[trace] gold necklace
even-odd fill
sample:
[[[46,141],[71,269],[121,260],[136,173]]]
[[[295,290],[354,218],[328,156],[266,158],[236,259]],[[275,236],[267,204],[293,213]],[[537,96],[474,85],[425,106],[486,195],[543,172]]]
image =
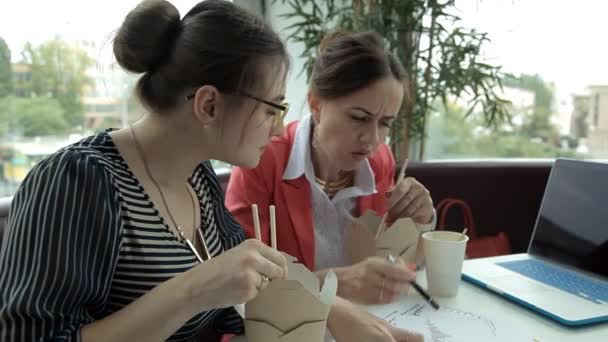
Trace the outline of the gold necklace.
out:
[[[134,142],[137,151],[141,159],[146,173],[160,195],[162,202],[169,217],[179,234],[179,240],[186,243],[201,263],[205,260],[209,260],[210,256],[206,243],[202,234],[201,229],[197,229],[196,224],[196,206],[194,197],[191,191],[190,191],[186,185],[186,190],[190,196],[193,207],[193,222],[194,230],[198,233],[194,236],[198,238],[203,248],[204,258],[201,257],[191,240],[186,237],[181,228],[176,222],[169,208],[160,186],[150,172],[146,158],[142,148],[137,139],[132,124],[129,128],[130,135]]]
[[[326,181],[315,176],[316,183],[320,185],[323,190],[329,197],[333,197],[336,193],[343,189],[352,184],[353,177],[353,173],[351,172],[341,179],[336,181]]]

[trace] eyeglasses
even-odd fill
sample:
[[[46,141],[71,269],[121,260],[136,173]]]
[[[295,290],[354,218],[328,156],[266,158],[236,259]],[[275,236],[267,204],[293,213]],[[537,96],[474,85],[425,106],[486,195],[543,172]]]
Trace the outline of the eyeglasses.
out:
[[[284,101],[280,104],[275,103],[255,96],[245,92],[238,91],[233,94],[247,97],[274,108],[280,111],[274,114],[273,120],[273,124],[277,127],[283,124],[285,118],[288,112],[289,108],[289,102]],[[186,100],[190,100],[194,98],[195,93],[186,96]]]

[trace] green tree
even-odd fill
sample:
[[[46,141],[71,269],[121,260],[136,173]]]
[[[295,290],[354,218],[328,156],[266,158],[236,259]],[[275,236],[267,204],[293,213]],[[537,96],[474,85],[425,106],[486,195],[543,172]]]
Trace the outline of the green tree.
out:
[[[31,88],[32,93],[38,96],[48,96],[57,100],[63,108],[66,122],[71,127],[82,125],[84,109],[81,100],[87,85],[91,85],[92,81],[86,73],[87,69],[93,65],[93,60],[81,49],[59,39],[54,39],[35,47],[27,43],[22,54],[25,62],[30,64],[32,77]]]
[[[0,120],[8,124],[0,130],[0,139],[9,134],[13,134],[28,137],[59,135],[65,134],[68,128],[68,124],[64,117],[64,110],[57,99],[45,97],[25,98],[19,98],[11,96],[0,99]]]
[[[428,135],[429,137],[425,146],[426,151],[425,154],[428,159],[447,159],[477,156],[479,154],[477,148],[477,141],[475,135],[475,129],[477,122],[473,115],[465,116],[466,112],[464,109],[450,103],[446,108],[441,103],[433,107],[440,109],[432,112],[429,117]]]
[[[541,76],[536,74],[535,75],[521,74],[519,77],[507,76],[503,82],[504,86],[530,91],[534,94],[534,103],[531,115],[525,117],[520,129],[520,133],[531,138],[540,138],[547,142],[557,145],[559,136],[558,130],[551,122],[551,118],[555,111],[554,105],[555,97],[553,88],[543,80]]]
[[[4,39],[0,37],[0,98],[5,97],[11,94],[13,90],[13,84],[11,64],[11,52],[7,44]]]
[[[11,114],[12,112],[10,104],[11,97],[2,97],[0,100],[0,142],[5,139],[8,135],[10,131],[12,116]]]
[[[540,139],[532,139],[521,131],[519,127],[512,125],[502,125],[501,127],[485,128],[478,112],[463,118],[465,109],[454,104],[449,104],[447,108],[438,103],[433,107],[439,109],[430,116],[428,144],[426,146],[426,155],[431,159],[484,158],[548,158],[565,157],[580,158],[585,157],[570,150],[563,150]]]

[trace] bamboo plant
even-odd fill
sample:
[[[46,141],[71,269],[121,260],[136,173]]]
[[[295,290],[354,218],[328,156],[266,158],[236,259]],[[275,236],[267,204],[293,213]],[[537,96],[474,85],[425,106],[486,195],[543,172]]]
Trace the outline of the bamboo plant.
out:
[[[304,50],[300,57],[306,61],[301,72],[310,78],[320,41],[326,33],[338,29],[353,31],[373,30],[381,34],[386,40],[388,48],[397,55],[406,70],[407,78],[404,84],[406,94],[402,108],[390,134],[390,145],[398,160],[408,156],[412,146],[417,146],[419,160],[424,159],[424,144],[426,137],[427,120],[435,105],[441,104],[447,109],[447,102],[459,98],[468,100],[467,116],[474,113],[482,115],[485,126],[492,127],[509,120],[508,106],[510,102],[499,96],[503,74],[500,67],[486,62],[482,53],[483,44],[489,41],[488,34],[463,27],[460,18],[456,15],[455,0],[272,0],[287,4],[287,11],[281,15],[291,23],[287,28],[287,40],[303,44]]]

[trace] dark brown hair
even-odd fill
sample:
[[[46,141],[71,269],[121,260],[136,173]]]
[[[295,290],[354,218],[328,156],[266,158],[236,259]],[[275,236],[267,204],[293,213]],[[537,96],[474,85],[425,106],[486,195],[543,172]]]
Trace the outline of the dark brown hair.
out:
[[[180,20],[180,13],[170,2],[161,0],[145,0],[127,15],[114,40],[113,49],[117,61],[124,69],[136,73],[144,73],[137,83],[136,90],[141,101],[152,110],[160,111],[172,108],[183,98],[184,93],[203,85],[212,85],[222,92],[249,91],[271,77],[263,70],[265,65],[278,65],[283,73],[287,72],[289,59],[284,45],[278,36],[263,20],[230,2],[222,0],[208,0],[199,2]],[[276,58],[280,63],[268,63],[268,58]]]
[[[405,77],[405,72],[400,62],[391,52],[386,49],[383,39],[378,33],[372,32],[352,33],[337,31],[326,35],[320,44],[319,51],[313,70],[310,88],[316,95],[326,99],[335,99],[361,89],[385,77],[392,76],[399,81],[403,81]]]

